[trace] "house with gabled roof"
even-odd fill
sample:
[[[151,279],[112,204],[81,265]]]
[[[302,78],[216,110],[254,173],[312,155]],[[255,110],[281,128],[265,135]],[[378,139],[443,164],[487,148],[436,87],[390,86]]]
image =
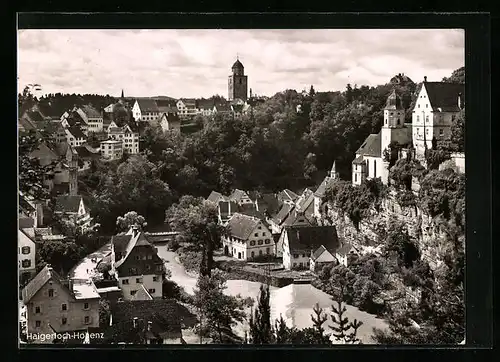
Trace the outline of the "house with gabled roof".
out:
[[[104,332],[104,340],[108,343],[160,344],[184,344],[182,329],[184,328],[188,329],[194,327],[197,322],[196,317],[184,306],[172,299],[154,299],[152,300],[120,300],[110,303],[110,312],[111,316],[110,325]]]
[[[57,215],[63,219],[72,223],[82,231],[88,230],[92,225],[92,218],[87,208],[81,195],[59,195],[56,199],[54,214]]]
[[[66,138],[66,142],[73,147],[77,147],[81,146],[85,143],[87,138],[85,134],[81,128],[79,126],[75,125],[68,128],[65,128]]]
[[[214,108],[215,102],[213,99],[199,99],[197,102],[197,108],[199,109],[199,113],[204,116],[209,116],[213,115]]]
[[[229,198],[216,191],[212,191],[206,200],[216,204],[221,201],[227,201],[228,199]]]
[[[240,260],[251,260],[260,257],[274,255],[275,249],[274,240],[270,231],[262,220],[258,218],[238,213],[235,213],[230,219],[227,225],[228,235],[223,237],[223,246],[225,255],[229,255]]]
[[[283,264],[286,269],[310,269],[310,256],[322,245],[333,255],[340,244],[335,226],[314,226],[302,224],[288,226],[284,227],[278,246],[282,249]]]
[[[310,260],[310,264],[309,266],[311,271],[316,272],[326,265],[332,265],[335,263],[336,259],[335,255],[334,255],[322,245],[314,251],[311,252]]]
[[[163,132],[174,131],[180,131],[181,122],[178,114],[170,111],[161,111],[159,116],[156,121],[157,122],[158,122],[163,131]]]
[[[354,254],[358,253],[357,252],[353,245],[352,245],[348,243],[345,243],[339,247],[336,251],[335,253],[335,257],[339,264],[343,265],[347,267],[348,265],[348,259],[349,255]]]
[[[195,116],[199,112],[196,99],[182,98],[177,101],[176,106],[177,107],[179,116],[182,118],[193,116]]]
[[[288,203],[284,203],[277,214],[269,220],[269,221],[271,228],[273,234],[280,234],[284,223],[287,218],[293,213],[295,209],[295,205],[293,204]]]
[[[218,209],[219,223],[223,225],[226,225],[227,223],[234,214],[240,212],[240,208],[238,204],[233,201],[231,201],[227,200],[227,201],[222,200],[217,203]]]
[[[103,131],[103,115],[96,109],[90,105],[85,105],[78,108],[77,111],[82,118],[88,126],[88,131],[96,133]]]
[[[425,160],[425,145],[427,145],[427,149],[432,149],[433,139],[438,143],[451,139],[451,126],[454,120],[465,106],[465,84],[450,83],[442,82],[428,82],[425,76],[424,81],[418,93],[415,105],[412,111],[412,138],[415,149],[417,159]]]
[[[248,193],[244,191],[239,189],[235,189],[231,194],[229,197],[229,201],[233,201],[239,205],[249,204],[253,204],[254,202],[250,197]]]
[[[112,272],[116,278],[126,300],[131,300],[141,287],[142,284],[153,298],[161,298],[163,277],[165,271],[163,261],[158,255],[156,249],[149,241],[145,233],[133,226],[126,234],[113,236],[111,242],[111,250]]]
[[[286,189],[277,194],[278,200],[282,203],[287,203],[291,205],[295,205],[295,203],[299,197],[299,195],[288,189]]]
[[[139,134],[138,130],[134,129],[130,124],[126,124],[121,127],[108,127],[108,141],[119,141],[122,143],[122,147],[123,152],[130,154],[139,154]],[[113,146],[112,144],[103,143],[109,147],[107,149],[111,149],[110,145]],[[104,152],[106,149],[104,147]]]
[[[137,98],[134,103],[134,105],[132,108],[132,113],[135,121],[151,121],[156,120],[160,113],[158,106],[155,100],[151,98]]]
[[[91,280],[64,280],[50,265],[46,265],[22,290],[22,301],[26,305],[27,317],[27,333],[33,337],[28,339],[28,343],[53,343],[53,334],[77,331],[99,327],[99,304],[100,296]],[[36,338],[44,333],[46,339]]]

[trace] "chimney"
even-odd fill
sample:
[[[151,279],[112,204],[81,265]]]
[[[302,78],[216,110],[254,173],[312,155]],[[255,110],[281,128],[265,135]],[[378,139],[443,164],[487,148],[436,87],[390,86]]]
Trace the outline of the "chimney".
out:
[[[133,327],[136,328],[137,326],[137,322],[138,318],[136,317],[134,317],[133,320]]]
[[[427,76],[424,76],[424,82],[427,82]]]
[[[74,283],[73,279],[69,278],[68,281],[68,288],[71,292],[73,291],[73,287]]]
[[[151,331],[152,322],[150,321],[148,321],[147,326],[147,330],[150,331]]]
[[[138,227],[139,226],[136,225],[132,226],[132,233],[133,237],[136,237],[138,233]]]

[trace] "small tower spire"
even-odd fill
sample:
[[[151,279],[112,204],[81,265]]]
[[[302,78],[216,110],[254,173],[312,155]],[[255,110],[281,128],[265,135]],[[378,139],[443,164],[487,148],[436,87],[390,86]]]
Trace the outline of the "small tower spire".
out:
[[[122,88],[121,95],[121,99],[125,98],[124,97],[124,92]]]
[[[332,167],[332,169],[330,171],[330,178],[335,179],[336,179],[338,175],[336,171],[336,161],[334,160]]]

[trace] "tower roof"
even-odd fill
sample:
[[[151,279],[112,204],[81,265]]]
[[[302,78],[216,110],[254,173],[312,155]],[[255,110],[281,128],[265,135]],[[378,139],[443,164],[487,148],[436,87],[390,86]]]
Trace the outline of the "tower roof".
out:
[[[236,68],[240,68],[243,69],[244,67],[243,65],[239,60],[238,58],[234,64],[233,63],[232,69]]]
[[[387,99],[385,109],[394,110],[402,110],[404,109],[401,98],[397,93],[395,89],[394,89]]]

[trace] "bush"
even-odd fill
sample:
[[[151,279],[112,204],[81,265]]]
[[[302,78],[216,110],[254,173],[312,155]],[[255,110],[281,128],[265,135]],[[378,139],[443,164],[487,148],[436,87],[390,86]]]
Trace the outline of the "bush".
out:
[[[201,252],[198,251],[188,250],[184,248],[180,248],[176,251],[179,257],[179,260],[184,267],[186,271],[193,272],[199,272],[202,258]]]
[[[162,290],[162,295],[163,299],[168,299],[172,298],[178,300],[180,300],[181,296],[181,289],[179,285],[173,281],[171,280],[165,279],[164,281],[163,279]]]
[[[175,252],[181,247],[180,243],[175,239],[171,241],[170,241],[167,246],[168,250]]]

